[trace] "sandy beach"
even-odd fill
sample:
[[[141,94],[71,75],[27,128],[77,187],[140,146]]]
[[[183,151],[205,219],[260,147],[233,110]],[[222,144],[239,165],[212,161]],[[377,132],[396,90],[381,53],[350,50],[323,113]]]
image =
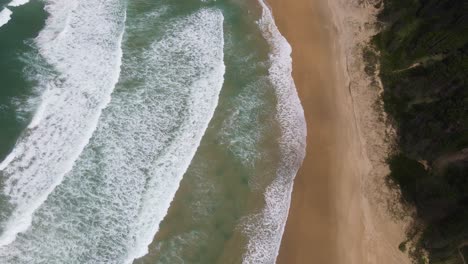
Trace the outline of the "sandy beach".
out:
[[[388,211],[388,202],[393,194],[383,183],[388,171],[384,160],[391,144],[391,132],[382,120],[386,120],[375,103],[379,97],[379,89],[372,90],[370,79],[362,75],[364,66],[359,51],[359,46],[373,31],[365,27],[376,10],[371,3],[354,4],[350,1],[328,0],[269,0],[278,27],[293,48],[293,76],[303,105],[308,126],[307,155],[302,167],[296,177],[290,211],[277,263],[282,264],[303,263],[359,263],[410,263],[406,255],[398,250],[398,244],[404,240],[405,220],[395,218]]]

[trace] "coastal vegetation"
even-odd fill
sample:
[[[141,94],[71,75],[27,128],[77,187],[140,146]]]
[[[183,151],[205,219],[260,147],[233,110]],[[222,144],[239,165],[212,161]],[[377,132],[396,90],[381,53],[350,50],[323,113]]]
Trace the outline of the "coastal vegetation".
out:
[[[415,222],[408,238],[414,246],[409,250],[406,241],[400,245],[400,250],[408,250],[416,263],[464,263],[467,257],[468,225],[468,0],[383,0],[383,7],[378,17],[379,22],[383,25],[382,30],[372,40],[372,44],[378,51],[380,63],[380,76],[384,90],[383,99],[386,111],[389,115],[397,131],[397,147],[388,161],[391,172],[388,178],[400,188],[402,201],[414,207],[416,211]],[[363,54],[368,60],[374,57],[367,51]],[[366,71],[372,72],[374,68],[367,66]]]

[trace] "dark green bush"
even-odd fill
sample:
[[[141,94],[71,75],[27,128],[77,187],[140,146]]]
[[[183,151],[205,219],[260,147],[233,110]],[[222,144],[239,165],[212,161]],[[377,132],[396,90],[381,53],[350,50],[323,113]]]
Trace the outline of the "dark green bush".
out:
[[[422,224],[421,238],[417,243],[421,249],[427,250],[433,263],[444,263],[461,261],[458,249],[460,243],[468,239],[468,154],[463,154],[468,148],[468,2],[464,0],[383,0],[384,8],[377,18],[385,25],[383,30],[373,38],[372,43],[380,52],[380,75],[384,88],[383,98],[386,110],[393,119],[397,129],[399,152],[388,159],[391,171],[389,177],[400,187],[404,202],[414,205],[417,211],[417,222]],[[424,160],[429,167],[423,166],[420,160]],[[368,66],[369,74],[373,69]]]

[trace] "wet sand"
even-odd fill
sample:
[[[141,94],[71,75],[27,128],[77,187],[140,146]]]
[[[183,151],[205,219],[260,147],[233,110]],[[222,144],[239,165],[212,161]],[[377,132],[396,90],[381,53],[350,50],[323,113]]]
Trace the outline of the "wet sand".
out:
[[[403,263],[407,263],[403,254],[396,252],[403,233],[402,226],[389,221],[387,215],[383,218],[376,218],[374,208],[379,205],[370,203],[366,191],[374,189],[366,187],[363,183],[372,182],[366,179],[374,169],[371,161],[367,156],[374,154],[366,149],[366,136],[362,136],[358,120],[372,110],[367,103],[359,106],[352,94],[344,46],[340,34],[344,31],[339,22],[339,15],[346,16],[332,9],[334,0],[269,0],[278,28],[292,46],[293,75],[304,109],[308,127],[307,154],[302,167],[296,177],[288,221],[285,229],[277,264],[302,264],[315,263],[326,264]],[[389,243],[386,238],[388,233],[395,231],[395,235]],[[385,172],[378,172],[379,176],[383,179]],[[371,98],[365,98],[372,106]]]
[[[339,230],[337,205],[339,181],[351,181],[351,185],[345,186],[347,194],[357,188],[355,168],[348,168],[343,172],[349,150],[350,137],[355,133],[352,112],[348,101],[346,87],[340,84],[335,68],[336,54],[333,45],[333,31],[330,17],[326,10],[326,1],[302,0],[293,2],[284,0],[270,0],[277,26],[293,47],[293,75],[304,109],[308,127],[307,152],[303,165],[296,177],[290,211],[277,263],[281,264],[304,263],[339,263],[337,240]],[[362,223],[358,222],[352,227],[359,236],[362,231]],[[357,242],[349,247],[349,251],[354,247],[359,247],[359,237],[355,237]],[[351,214],[353,208],[349,208]]]

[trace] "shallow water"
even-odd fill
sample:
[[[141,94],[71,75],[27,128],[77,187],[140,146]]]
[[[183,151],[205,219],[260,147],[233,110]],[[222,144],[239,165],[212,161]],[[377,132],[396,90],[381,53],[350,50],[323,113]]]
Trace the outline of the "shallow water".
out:
[[[15,55],[18,85],[13,96],[1,95],[2,117],[1,124],[15,129],[2,136],[4,159],[0,166],[4,189],[2,203],[0,246],[0,263],[129,263],[136,259],[135,263],[274,263],[286,219],[293,179],[303,157],[305,137],[303,114],[290,73],[289,47],[277,30],[265,5],[239,0],[207,1],[196,0],[124,1],[46,1],[45,10],[50,14],[38,36],[34,38],[40,28],[18,37],[25,47]],[[12,19],[0,29],[0,43],[2,32],[17,32],[13,27],[21,8],[35,8],[39,21],[44,21],[42,6],[34,1],[12,9]],[[16,98],[23,98],[20,104],[12,105]],[[11,47],[1,46],[0,54]]]
[[[43,9],[43,4],[38,2],[34,2],[27,5],[15,8],[15,13],[11,15],[13,19],[5,26],[0,28],[0,77],[1,81],[0,98],[0,122],[2,129],[0,129],[0,159],[3,159],[11,150],[16,140],[23,129],[27,126],[33,110],[33,101],[37,94],[35,87],[37,85],[31,77],[36,73],[31,65],[36,62],[35,58],[37,53],[36,49],[32,43],[32,38],[35,38],[44,25],[46,13]],[[5,4],[10,3],[5,0]]]

